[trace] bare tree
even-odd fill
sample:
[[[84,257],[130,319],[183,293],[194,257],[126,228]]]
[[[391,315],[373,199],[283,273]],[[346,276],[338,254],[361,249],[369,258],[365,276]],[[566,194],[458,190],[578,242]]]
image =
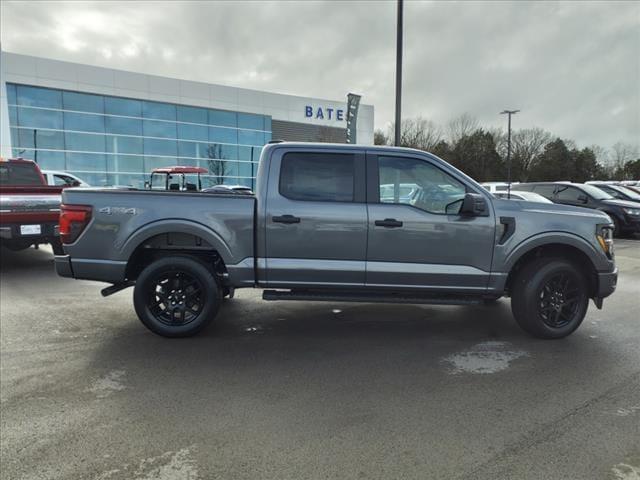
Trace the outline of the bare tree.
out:
[[[605,148],[599,145],[594,144],[589,147],[593,152],[596,158],[597,162],[604,166],[610,165],[610,158],[609,151]]]
[[[635,159],[638,157],[638,146],[636,145],[620,142],[615,143],[611,150],[611,160],[613,167],[617,170],[623,169],[626,163]]]
[[[218,144],[212,144],[207,147],[207,165],[210,175],[213,176],[216,184],[222,184],[224,181],[224,177],[230,172],[222,150],[222,145]]]
[[[589,147],[594,154],[597,162],[602,168],[603,175],[608,179],[613,178],[615,173],[615,168],[612,163],[610,152],[605,148],[599,145],[594,145]]]
[[[422,117],[409,118],[402,121],[401,132],[400,145],[404,147],[414,148],[426,151],[431,151],[442,139],[442,129],[435,123]],[[393,138],[393,134],[395,127],[392,123],[389,128],[388,139]]]
[[[502,159],[506,158],[507,150],[507,136],[506,131],[499,127],[493,127],[485,130],[486,132],[492,136],[496,149],[496,151]]]
[[[378,129],[374,131],[374,145],[388,145],[390,141],[389,137],[386,135],[382,129]]]
[[[454,147],[464,136],[469,136],[481,127],[478,119],[466,113],[465,113],[448,122],[446,130],[447,130],[447,137],[450,145]]]
[[[552,135],[548,132],[538,127],[526,129],[521,129],[512,133],[512,156],[517,163],[521,181],[527,181],[529,171],[535,161],[544,150],[544,148],[552,139]]]

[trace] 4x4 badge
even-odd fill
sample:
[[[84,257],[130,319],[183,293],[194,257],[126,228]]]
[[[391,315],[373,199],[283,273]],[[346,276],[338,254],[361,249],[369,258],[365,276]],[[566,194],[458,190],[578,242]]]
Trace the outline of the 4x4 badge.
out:
[[[99,213],[103,213],[107,215],[110,215],[115,213],[118,214],[124,214],[135,215],[136,213],[136,209],[132,207],[103,207],[99,209]]]

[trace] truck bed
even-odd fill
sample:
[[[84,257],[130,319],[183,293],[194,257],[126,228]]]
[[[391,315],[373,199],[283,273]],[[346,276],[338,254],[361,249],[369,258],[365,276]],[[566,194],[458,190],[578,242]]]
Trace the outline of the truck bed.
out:
[[[178,234],[197,235],[206,244],[214,245],[229,269],[238,268],[243,276],[253,283],[254,229],[255,197],[239,195],[212,194],[200,192],[135,190],[131,189],[85,188],[64,190],[61,202],[66,205],[83,205],[92,207],[90,223],[75,242],[64,247],[71,258],[71,267],[76,278],[87,278],[112,282],[124,280],[127,262],[138,248],[142,248],[152,239],[160,236],[170,250],[174,241],[177,247],[184,248]],[[167,231],[176,232],[179,237],[165,235]]]

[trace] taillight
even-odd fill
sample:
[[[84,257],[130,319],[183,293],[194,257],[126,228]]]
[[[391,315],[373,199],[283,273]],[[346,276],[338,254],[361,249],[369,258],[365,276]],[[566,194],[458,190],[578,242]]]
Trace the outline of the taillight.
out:
[[[68,205],[62,204],[60,207],[60,211],[59,228],[61,240],[63,244],[71,244],[76,240],[88,224],[91,218],[92,208],[91,206],[79,205]]]

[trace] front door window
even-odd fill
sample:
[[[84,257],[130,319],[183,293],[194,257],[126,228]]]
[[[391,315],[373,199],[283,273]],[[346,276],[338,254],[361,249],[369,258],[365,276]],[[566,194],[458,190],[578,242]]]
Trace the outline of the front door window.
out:
[[[379,156],[379,194],[381,203],[389,203],[410,205],[433,214],[447,214],[458,213],[462,205],[466,190],[463,184],[440,169],[423,160],[407,158]]]

